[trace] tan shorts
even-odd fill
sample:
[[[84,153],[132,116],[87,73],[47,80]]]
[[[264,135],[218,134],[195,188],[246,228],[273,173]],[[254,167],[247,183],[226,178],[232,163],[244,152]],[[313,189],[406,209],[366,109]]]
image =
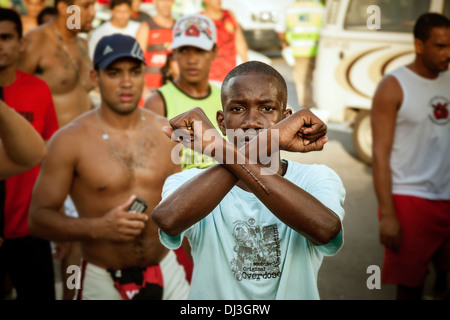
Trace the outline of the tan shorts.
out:
[[[81,300],[123,300],[121,296],[115,287],[114,282],[110,274],[107,270],[94,265],[90,263],[87,263],[82,278],[81,291]],[[163,293],[163,300],[186,300],[189,292],[189,284],[186,279],[186,275],[183,266],[178,263],[175,253],[171,250],[159,264],[162,272],[164,284]]]

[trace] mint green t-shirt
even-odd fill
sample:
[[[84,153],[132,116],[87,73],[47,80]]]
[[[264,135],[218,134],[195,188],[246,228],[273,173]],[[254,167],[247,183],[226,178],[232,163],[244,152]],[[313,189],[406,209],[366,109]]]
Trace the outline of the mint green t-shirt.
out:
[[[184,236],[188,238],[191,245],[194,267],[189,299],[237,300],[242,299],[319,299],[317,284],[317,275],[324,255],[329,256],[336,254],[343,244],[343,230],[328,244],[321,246],[315,246],[304,237],[287,226],[271,213],[255,195],[235,186],[209,215],[183,232],[180,236],[171,237],[160,231],[160,240],[168,248],[175,249],[179,247]],[[323,165],[306,165],[288,161],[288,167],[284,177],[314,196],[343,220],[344,214],[343,204],[345,197],[345,189],[339,176],[331,169]],[[199,169],[191,169],[171,176],[167,179],[163,188],[162,196],[163,200],[185,182],[203,171]]]

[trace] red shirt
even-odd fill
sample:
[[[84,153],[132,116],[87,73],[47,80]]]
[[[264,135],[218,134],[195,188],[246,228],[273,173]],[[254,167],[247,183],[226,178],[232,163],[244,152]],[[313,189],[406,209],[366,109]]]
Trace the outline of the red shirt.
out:
[[[48,140],[59,127],[50,90],[47,84],[42,80],[32,75],[17,70],[17,78],[15,82],[9,86],[3,87],[3,98],[6,104],[25,117],[40,134],[44,140]],[[6,179],[5,184],[5,194],[0,196],[3,196],[4,206],[0,210],[0,214],[4,215],[4,224],[3,235],[4,239],[22,237],[29,235],[28,222],[28,214],[32,191],[34,184],[39,173],[39,166],[37,166],[21,174]]]
[[[167,50],[172,42],[173,36],[172,28],[164,28],[158,25],[151,18],[146,22],[149,26],[150,30],[147,42],[147,47],[144,53],[147,65],[146,76],[146,87],[153,88],[158,88],[163,86],[161,68],[166,64],[168,52]]]
[[[226,76],[236,65],[236,50],[235,39],[237,28],[237,23],[227,10],[223,10],[223,16],[221,20],[213,20],[216,27],[217,35],[217,39],[216,43],[217,47],[217,57],[212,62],[208,79],[222,82]]]

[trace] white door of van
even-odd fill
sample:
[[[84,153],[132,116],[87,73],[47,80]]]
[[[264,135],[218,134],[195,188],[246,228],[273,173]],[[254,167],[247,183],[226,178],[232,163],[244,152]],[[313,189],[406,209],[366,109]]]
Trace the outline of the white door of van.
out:
[[[450,0],[327,0],[324,23],[321,33],[313,83],[314,100],[318,109],[325,110],[329,116],[329,121],[336,122],[348,122],[353,124],[353,138],[355,149],[360,159],[367,163],[371,163],[372,141],[369,115],[372,97],[379,82],[384,75],[400,66],[410,63],[414,58],[413,36],[412,32],[415,22],[420,15],[429,11],[449,13]]]

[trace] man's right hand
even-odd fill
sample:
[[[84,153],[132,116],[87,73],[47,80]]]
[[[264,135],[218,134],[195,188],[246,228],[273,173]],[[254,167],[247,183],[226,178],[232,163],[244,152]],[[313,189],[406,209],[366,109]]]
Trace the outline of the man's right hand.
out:
[[[149,217],[145,214],[128,212],[127,210],[130,206],[136,197],[133,195],[124,203],[113,209],[99,219],[99,238],[115,241],[130,241],[136,238],[142,231]]]
[[[401,242],[401,228],[400,224],[398,220],[394,214],[389,215],[381,216],[380,221],[379,231],[380,235],[380,242],[386,247],[394,252],[398,252],[400,248]]]

